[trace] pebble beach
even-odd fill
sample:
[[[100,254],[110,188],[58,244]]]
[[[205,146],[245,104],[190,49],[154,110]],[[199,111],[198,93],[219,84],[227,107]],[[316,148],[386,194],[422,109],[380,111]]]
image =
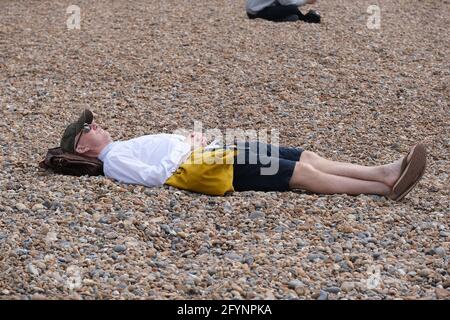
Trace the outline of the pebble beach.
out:
[[[368,28],[370,1],[321,0],[300,10],[318,9],[322,16],[322,24],[282,23],[247,19],[244,1],[186,1],[76,1],[81,13],[80,28],[68,29],[70,1],[0,1],[0,299],[224,299],[308,299],[333,300],[450,299],[450,169],[450,1],[376,1],[381,9],[379,29]],[[289,192],[235,192],[219,198],[163,186],[157,188],[120,184],[102,176],[78,177],[60,175],[38,168],[48,149],[57,146],[64,129],[85,107],[93,111],[97,122],[108,130],[115,141],[148,134],[171,133],[181,128],[192,129],[199,120],[205,129],[279,130],[280,145],[303,147],[330,159],[368,165],[385,164],[402,158],[416,142],[424,142],[428,147],[427,172],[414,190],[400,203],[379,196],[319,195],[298,190]]]

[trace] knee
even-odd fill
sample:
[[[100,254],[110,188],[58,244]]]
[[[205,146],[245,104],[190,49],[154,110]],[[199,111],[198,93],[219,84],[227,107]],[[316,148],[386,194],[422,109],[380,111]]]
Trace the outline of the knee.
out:
[[[311,151],[306,151],[306,150],[301,153],[300,162],[302,162],[305,164],[311,164],[316,160],[318,159],[318,155],[315,153]]]
[[[307,176],[315,175],[319,172],[314,166],[308,163],[304,163],[298,162],[295,169],[297,170],[297,174],[302,176],[309,175]]]
[[[304,187],[306,182],[310,181],[315,179],[320,172],[316,169],[310,164],[305,162],[297,162],[291,179],[289,184],[291,188],[300,188]]]

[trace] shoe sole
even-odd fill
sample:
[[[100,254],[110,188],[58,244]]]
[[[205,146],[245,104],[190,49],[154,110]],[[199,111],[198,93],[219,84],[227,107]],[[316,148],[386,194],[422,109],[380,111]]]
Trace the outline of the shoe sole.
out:
[[[399,201],[405,197],[416,185],[423,175],[425,170],[426,164],[426,147],[422,144],[418,144],[413,149],[411,158],[406,167],[392,189],[391,194],[389,197],[390,199],[395,201]]]

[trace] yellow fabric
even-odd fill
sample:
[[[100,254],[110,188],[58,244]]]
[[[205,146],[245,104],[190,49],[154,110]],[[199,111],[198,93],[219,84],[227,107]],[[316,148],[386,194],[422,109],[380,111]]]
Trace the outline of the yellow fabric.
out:
[[[181,189],[197,192],[210,195],[223,195],[227,192],[233,192],[233,166],[234,156],[238,152],[235,150],[225,149],[221,149],[209,151],[205,151],[202,147],[191,153],[190,157],[183,163],[180,166],[175,173],[166,180],[165,184]]]

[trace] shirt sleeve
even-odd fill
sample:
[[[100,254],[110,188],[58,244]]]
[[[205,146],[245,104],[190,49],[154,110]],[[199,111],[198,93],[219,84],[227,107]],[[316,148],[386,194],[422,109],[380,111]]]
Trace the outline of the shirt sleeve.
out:
[[[124,155],[112,155],[104,164],[104,172],[106,176],[114,179],[120,182],[131,184],[137,184],[151,187],[163,185],[166,179],[165,170],[164,166],[162,164],[154,165],[149,165],[137,159]]]
[[[178,134],[171,134],[172,136],[183,142],[186,142],[184,141],[188,138],[186,136]]]

